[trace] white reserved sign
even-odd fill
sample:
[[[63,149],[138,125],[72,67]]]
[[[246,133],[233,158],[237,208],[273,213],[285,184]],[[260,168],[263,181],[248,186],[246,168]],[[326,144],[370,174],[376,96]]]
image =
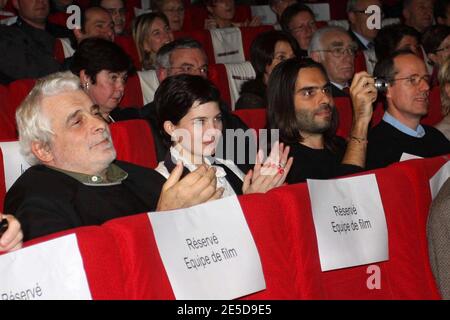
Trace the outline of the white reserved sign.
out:
[[[447,161],[433,177],[429,180],[431,194],[433,199],[436,197],[444,183],[445,183],[450,176],[450,161]]]
[[[18,141],[13,141],[11,142],[1,142],[0,147],[2,151],[3,157],[3,162],[5,174],[5,179],[6,191],[10,190],[9,189],[23,172],[30,167],[24,156],[20,152],[20,147]]]
[[[255,244],[236,196],[233,196],[185,209],[171,211],[160,213],[149,213],[150,219],[159,251],[174,293],[177,299],[233,299],[265,289],[265,282],[259,255]]]
[[[91,296],[76,237],[73,233],[63,237],[52,240],[16,251],[0,256],[0,300],[91,300]]]
[[[331,180],[307,180],[318,244],[319,253],[322,271],[326,271],[388,260],[388,240],[386,220],[376,179],[374,174],[362,176]]]

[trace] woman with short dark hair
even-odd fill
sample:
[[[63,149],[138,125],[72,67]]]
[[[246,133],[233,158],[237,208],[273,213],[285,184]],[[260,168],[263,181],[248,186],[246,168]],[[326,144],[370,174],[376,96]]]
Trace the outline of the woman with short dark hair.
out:
[[[285,32],[272,30],[261,34],[256,37],[252,43],[250,51],[250,57],[251,63],[256,74],[256,78],[245,82],[240,89],[240,96],[235,105],[235,109],[265,108],[267,105],[266,92],[268,79],[273,69],[281,62],[292,57],[297,56],[299,49],[297,43],[293,37]]]

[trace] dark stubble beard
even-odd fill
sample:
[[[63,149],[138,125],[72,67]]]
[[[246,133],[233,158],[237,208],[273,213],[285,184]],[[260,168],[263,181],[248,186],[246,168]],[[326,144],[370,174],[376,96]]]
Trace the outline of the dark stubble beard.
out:
[[[298,126],[302,132],[305,132],[314,134],[323,133],[327,131],[330,127],[333,119],[336,115],[336,109],[328,104],[324,105],[321,105],[318,109],[313,111],[307,110],[297,110],[296,115]],[[328,121],[324,120],[319,122],[315,120],[315,115],[325,110],[329,110],[333,113]]]

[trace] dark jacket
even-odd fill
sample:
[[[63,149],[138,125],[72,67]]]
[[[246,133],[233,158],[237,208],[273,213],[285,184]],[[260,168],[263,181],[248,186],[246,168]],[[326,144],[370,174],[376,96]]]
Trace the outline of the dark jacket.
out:
[[[256,79],[247,81],[242,84],[240,92],[240,96],[238,100],[235,104],[235,110],[244,109],[267,108],[267,102],[266,93],[267,87],[262,80],[263,79]]]

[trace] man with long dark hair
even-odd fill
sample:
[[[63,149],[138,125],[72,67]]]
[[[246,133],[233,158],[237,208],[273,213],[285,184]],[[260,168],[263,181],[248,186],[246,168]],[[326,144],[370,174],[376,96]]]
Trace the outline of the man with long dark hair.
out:
[[[270,129],[279,129],[280,140],[289,145],[291,149],[290,156],[294,157],[294,163],[286,181],[290,183],[302,182],[309,178],[320,179],[327,179],[360,171],[364,168],[367,143],[367,133],[372,114],[372,103],[376,100],[377,94],[374,84],[374,79],[365,72],[357,73],[354,78],[350,89],[353,105],[353,126],[347,143],[343,138],[336,136],[337,120],[337,115],[332,96],[329,79],[322,65],[310,59],[289,59],[278,65],[271,74],[268,87],[268,125]]]

